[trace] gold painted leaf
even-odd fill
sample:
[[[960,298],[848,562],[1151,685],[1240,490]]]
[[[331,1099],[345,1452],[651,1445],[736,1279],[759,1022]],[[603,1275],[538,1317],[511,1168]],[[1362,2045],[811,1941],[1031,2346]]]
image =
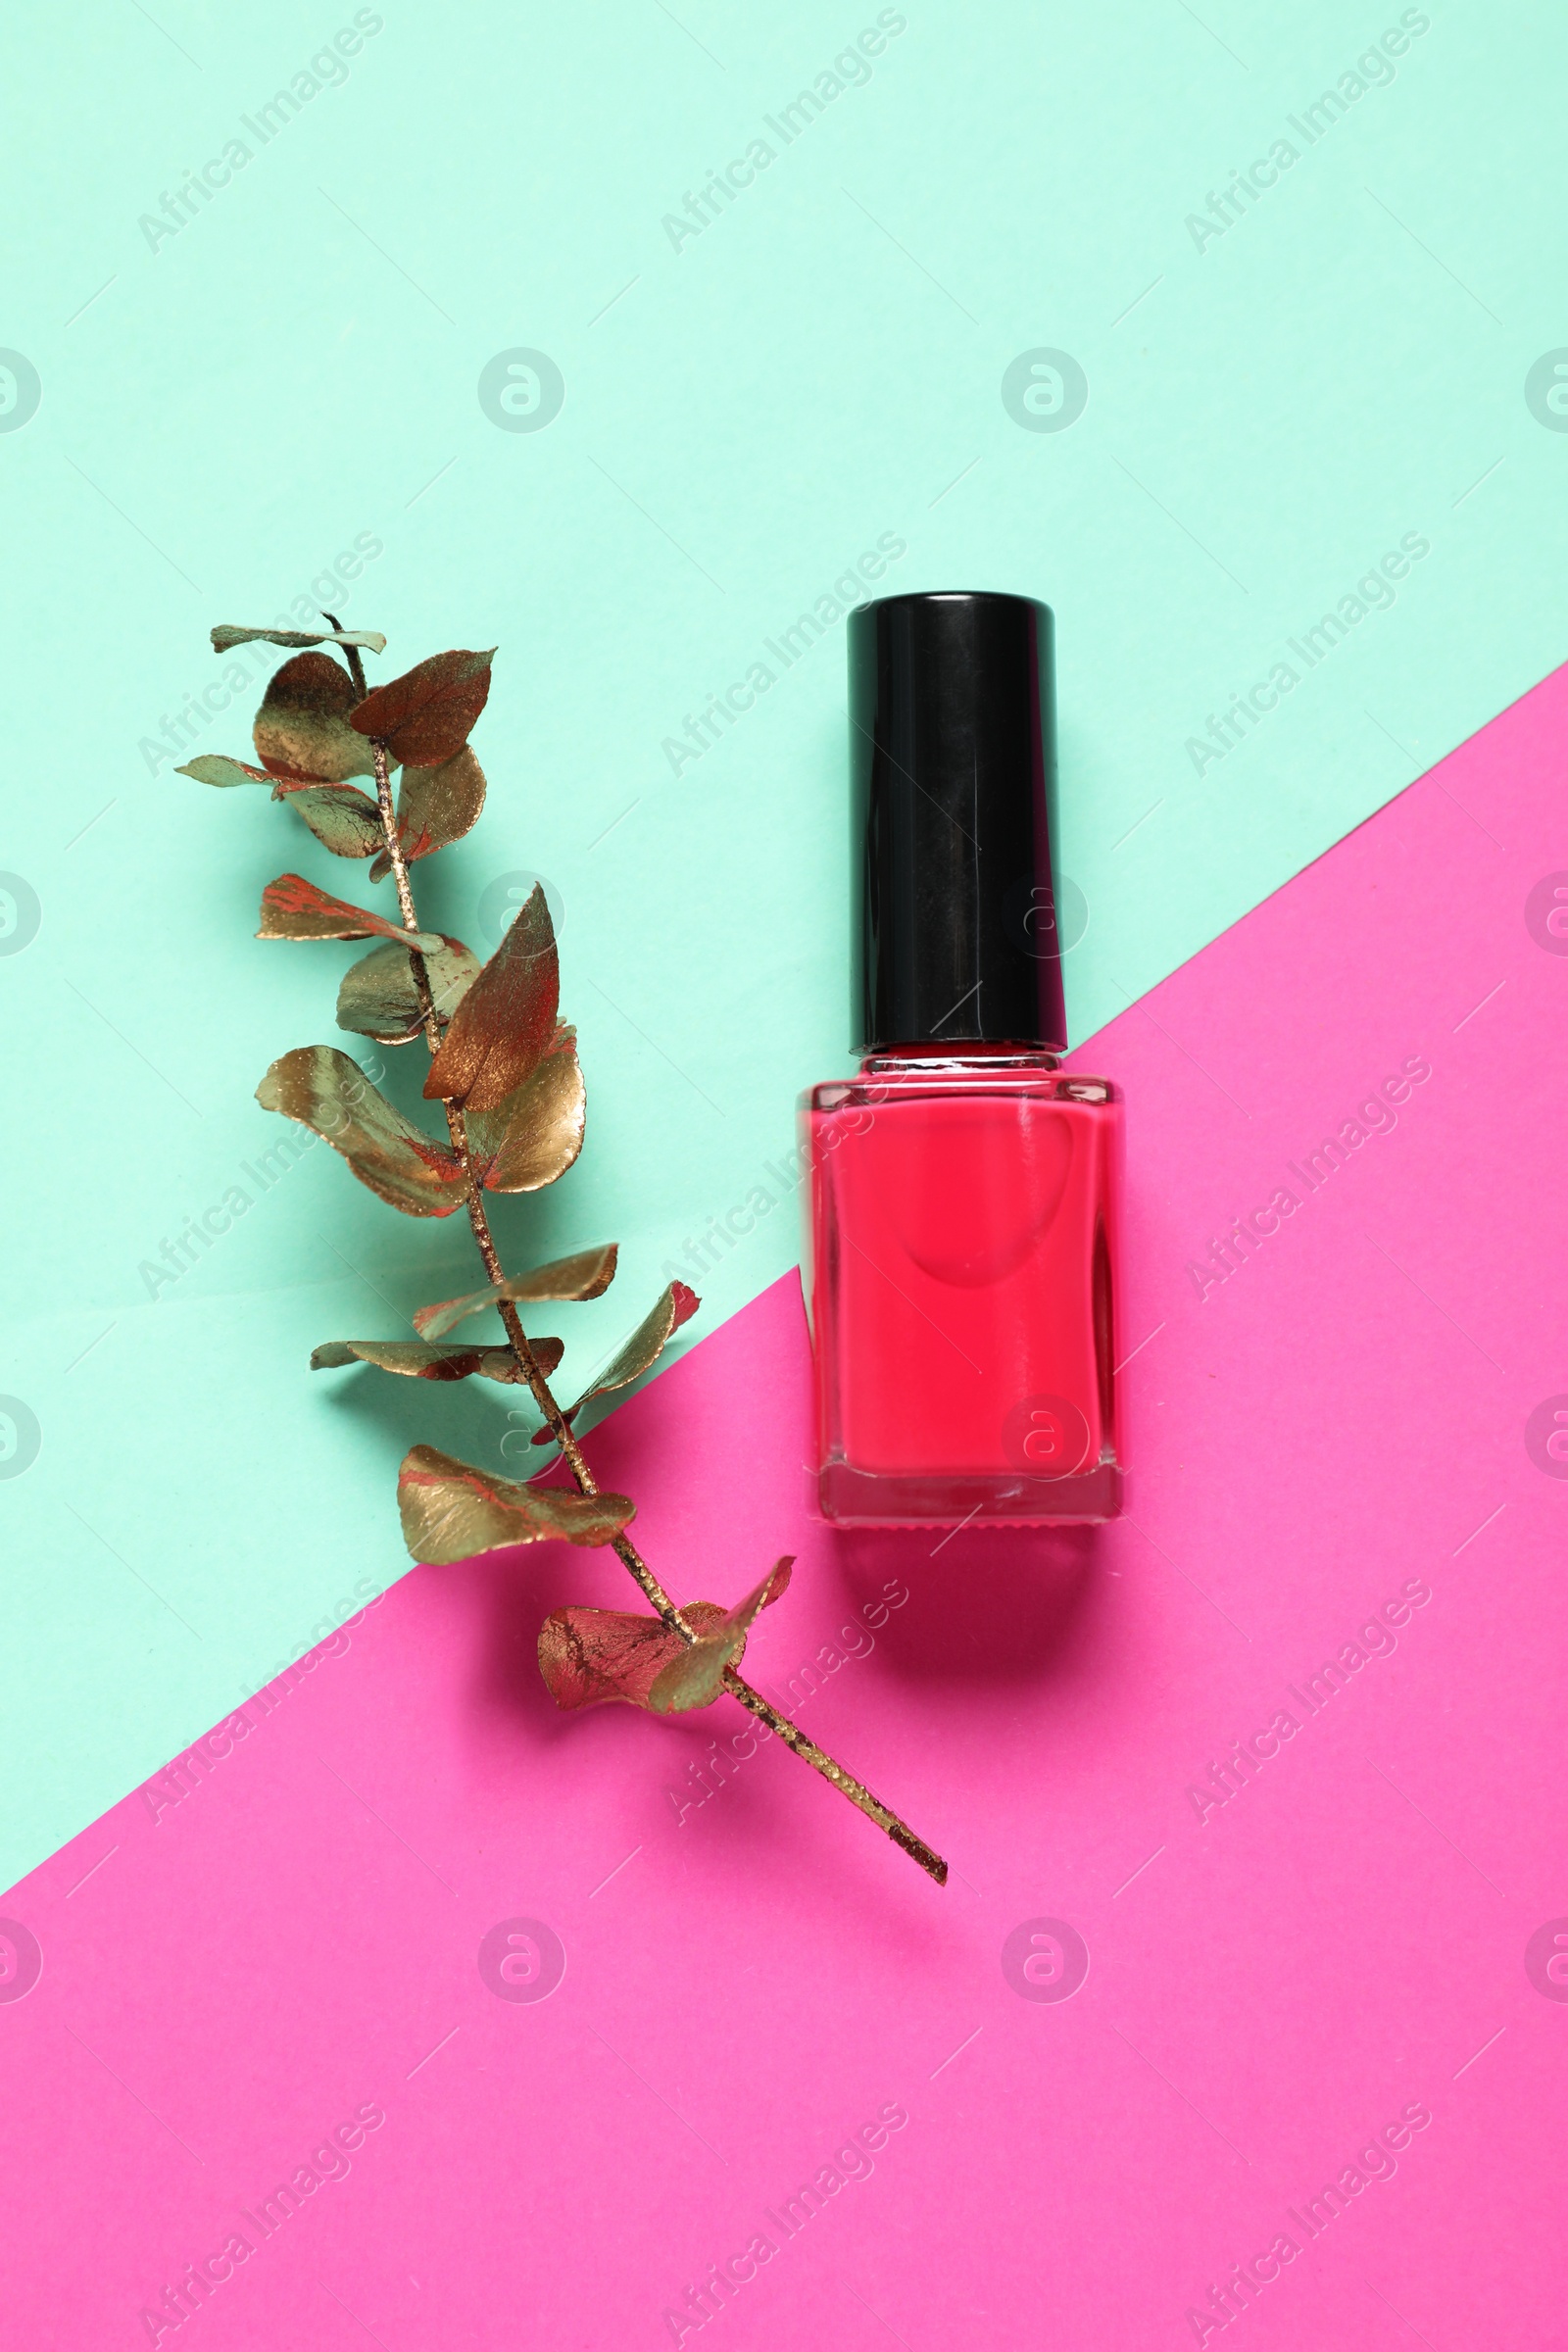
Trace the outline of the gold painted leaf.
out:
[[[359,858],[372,856],[385,845],[377,804],[367,794],[352,784],[301,785],[280,781],[274,787],[273,798],[286,802],[333,855]]]
[[[404,766],[396,807],[396,826],[404,858],[412,863],[465,836],[476,822],[483,806],[486,788],[484,774],[470,747],[466,745],[451,759],[435,766]],[[369,875],[373,882],[385,878],[391,862],[383,847]]]
[[[414,1327],[427,1340],[441,1340],[466,1317],[500,1301],[587,1300],[603,1295],[614,1276],[618,1251],[615,1244],[595,1247],[519,1274],[472,1294],[420,1308],[413,1316]]]
[[[265,888],[262,901],[262,925],[256,936],[262,939],[316,940],[382,938],[434,955],[445,944],[441,935],[407,932],[376,914],[325,893],[300,875],[285,872]]]
[[[650,1689],[648,1703],[652,1711],[662,1713],[684,1712],[710,1703],[718,1695],[725,1667],[740,1660],[751,1626],[761,1608],[780,1597],[790,1583],[794,1558],[787,1556],[778,1559],[766,1577],[711,1630],[700,1629],[698,1642],[685,1646],[661,1670]]]
[[[450,760],[461,751],[488,697],[494,648],[481,652],[458,650],[431,657],[398,678],[372,689],[353,712],[352,726],[363,736],[379,738],[398,761],[417,766],[434,766]]]
[[[211,629],[213,652],[220,654],[246,643],[259,641],[289,649],[304,649],[328,644],[356,647],[378,655],[385,651],[386,639],[381,633],[373,631],[313,633],[286,629],[253,628],[220,623]]]
[[[311,1369],[336,1368],[354,1362],[365,1362],[390,1373],[442,1381],[456,1381],[476,1375],[502,1384],[526,1385],[525,1376],[510,1347],[448,1348],[417,1343],[378,1342],[326,1343],[312,1351]],[[556,1370],[564,1352],[564,1344],[557,1338],[540,1338],[529,1342],[537,1362],[547,1378]]]
[[[482,1185],[493,1192],[515,1193],[535,1190],[555,1181],[571,1167],[581,1151],[585,1125],[585,1088],[575,1050],[575,1029],[561,1023],[542,1061],[530,1076],[492,1110],[468,1113],[471,1161]]]
[[[631,1385],[655,1363],[673,1332],[696,1314],[702,1300],[684,1284],[678,1281],[668,1285],[654,1306],[605,1369],[564,1413],[568,1423],[594,1397]],[[554,1434],[548,1425],[533,1435],[533,1445],[555,1444]]]
[[[724,1666],[740,1662],[750,1628],[760,1610],[781,1596],[789,1583],[793,1560],[781,1558],[763,1581],[731,1612],[705,1600],[687,1604],[680,1613],[700,1638],[689,1645],[659,1617],[571,1605],[552,1613],[540,1630],[538,1652],[542,1676],[558,1705],[570,1711],[616,1700],[660,1713],[684,1712],[710,1702],[720,1693]]]
[[[553,925],[542,889],[538,884],[514,919],[496,951],[458,1006],[423,1085],[426,1100],[446,1099],[475,1112],[493,1109],[534,1073],[556,1037],[559,995],[559,971]]]
[[[336,1009],[337,1026],[390,1046],[408,1045],[421,1034],[421,1012],[409,950],[393,939],[377,947],[349,969],[340,985]],[[425,970],[438,1018],[445,1020],[479,970],[478,960],[461,941],[445,937],[436,952],[424,954]]]
[[[415,1446],[405,1458],[399,1474],[399,1502],[405,1541],[414,1559],[441,1566],[505,1546],[560,1539],[587,1547],[610,1543],[635,1515],[635,1505],[627,1496],[606,1494],[588,1497],[563,1489],[532,1486],[504,1479],[425,1446]]]
[[[537,1644],[541,1675],[557,1704],[566,1711],[616,1701],[647,1708],[652,1686],[675,1653],[689,1646],[657,1616],[571,1605],[553,1612],[542,1624]],[[710,1634],[723,1621],[724,1611],[715,1604],[701,1601],[687,1604],[681,1614],[700,1636]]]
[[[287,776],[272,776],[269,770],[211,751],[173,770],[176,776],[195,776],[195,782],[230,786],[240,783],[266,783],[272,788],[272,800],[284,800],[337,858],[373,858],[379,851],[385,861],[385,836],[381,831],[381,808],[355,783],[292,783]],[[371,872],[371,883],[382,879],[378,872]]]
[[[189,776],[210,786],[226,788],[251,783],[261,783],[272,788],[277,780],[264,768],[255,767],[226,756],[203,755],[175,769],[175,773]]]
[[[174,770],[211,786],[228,788],[257,782],[270,786],[273,799],[286,800],[319,840],[335,855],[358,858],[382,855],[381,872],[372,870],[372,879],[379,879],[385,870],[383,833],[376,802],[351,783],[300,784],[225,756],[204,755]]]
[[[323,654],[307,652],[284,663],[270,682],[253,730],[257,755],[271,775],[293,782],[338,782],[354,775],[375,772],[368,741],[348,722],[359,696],[344,666]]]
[[[466,1193],[462,1170],[452,1153],[411,1124],[377,1090],[351,1058],[336,1048],[318,1046],[294,1050],[273,1062],[256,1092],[262,1106],[303,1124],[327,1141],[368,1188],[405,1214],[446,1217],[462,1206]]]

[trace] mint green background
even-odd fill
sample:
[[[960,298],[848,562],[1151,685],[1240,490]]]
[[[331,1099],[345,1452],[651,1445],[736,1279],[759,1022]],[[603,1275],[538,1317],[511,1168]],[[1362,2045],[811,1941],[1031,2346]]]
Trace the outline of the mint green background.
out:
[[[392,1497],[396,1460],[416,1435],[497,1458],[511,1394],[306,1372],[315,1341],[397,1333],[410,1306],[470,1283],[464,1229],[397,1218],[317,1151],[154,1303],[137,1267],[285,1131],[250,1099],[273,1054],[334,1032],[334,984],[356,950],[255,944],[260,886],[290,866],[353,898],[367,883],[263,798],[150,774],[139,745],[221,669],[204,649],[213,620],[270,620],[362,533],[382,547],[337,609],[391,637],[383,676],[449,643],[502,647],[477,744],[492,789],[478,833],[419,876],[424,918],[470,937],[484,885],[511,869],[543,871],[564,901],[564,991],[590,1079],[587,1155],[554,1195],[503,1210],[508,1255],[615,1236],[626,1246],[618,1290],[569,1317],[568,1385],[643,1311],[668,1259],[790,1148],[793,1095],[845,1060],[843,632],[836,628],[677,780],[661,745],[884,532],[907,542],[885,587],[993,585],[1047,596],[1058,613],[1066,867],[1091,910],[1069,967],[1074,1034],[1083,1037],[1209,940],[1552,666],[1561,654],[1563,438],[1526,411],[1526,368],[1568,337],[1562,11],[1436,4],[1428,32],[1239,223],[1199,252],[1184,220],[1362,53],[1397,8],[1138,5],[909,4],[906,31],[714,223],[674,252],[661,220],[877,16],[851,1],[449,9],[387,0],[382,30],[191,222],[151,252],[137,220],[352,18],[324,1],[251,12],[98,1],[77,20],[35,9],[12,27],[8,288],[0,331],[41,373],[39,413],[0,440],[5,663],[2,866],[24,874],[43,904],[38,937],[0,964],[8,1111],[4,1388],[37,1413],[42,1452],[0,1488],[4,1885],[62,1842],[404,1564]],[[1241,747],[1198,777],[1184,743],[1408,531],[1433,553]],[[1088,372],[1089,408],[1067,431],[1025,432],[1002,407],[1003,369],[1034,346],[1064,347]],[[542,432],[498,431],[475,398],[485,362],[515,345],[546,350],[564,373],[565,407]],[[706,1283],[701,1337],[793,1262],[795,1205],[779,1205]],[[196,748],[247,753],[248,713],[210,723]]]

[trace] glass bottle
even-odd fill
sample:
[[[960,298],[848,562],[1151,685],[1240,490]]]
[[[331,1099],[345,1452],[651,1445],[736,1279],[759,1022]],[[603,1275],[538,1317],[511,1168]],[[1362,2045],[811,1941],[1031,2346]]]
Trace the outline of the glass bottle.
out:
[[[1051,856],[1054,752],[1053,624],[1049,608],[1015,596],[938,594],[882,599],[851,615],[852,759],[858,865],[857,1030],[868,1043],[857,1076],[816,1086],[800,1099],[807,1227],[802,1273],[813,1344],[819,1508],[842,1525],[1041,1525],[1108,1520],[1121,1505],[1114,1377],[1122,1099],[1110,1081],[1064,1069],[1061,955]]]

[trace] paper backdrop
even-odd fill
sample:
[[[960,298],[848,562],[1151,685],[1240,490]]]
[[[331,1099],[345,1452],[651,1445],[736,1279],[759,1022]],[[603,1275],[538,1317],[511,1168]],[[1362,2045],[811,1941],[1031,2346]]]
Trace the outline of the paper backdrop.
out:
[[[700,1717],[561,1716],[533,1665],[539,1617],[565,1599],[621,1600],[619,1565],[556,1546],[415,1572],[0,1898],[0,2075],[8,2134],[6,2314],[16,2343],[80,2350],[550,2344],[733,2352],[760,2345],[1143,2352],[1238,2342],[1271,2352],[1561,2344],[1568,1947],[1561,1746],[1568,1395],[1561,1215],[1568,671],[1563,671],[1093,1041],[1127,1080],[1134,1144],[1123,1290],[1129,1512],[1104,1530],[835,1535],[806,1512],[808,1367],[799,1288],[788,1274],[613,1418],[594,1446],[605,1476],[639,1498],[638,1537],[683,1596],[734,1597],[778,1549],[799,1554],[792,1586],[752,1634],[745,1670],[949,1856],[944,1891],[727,1700]]]

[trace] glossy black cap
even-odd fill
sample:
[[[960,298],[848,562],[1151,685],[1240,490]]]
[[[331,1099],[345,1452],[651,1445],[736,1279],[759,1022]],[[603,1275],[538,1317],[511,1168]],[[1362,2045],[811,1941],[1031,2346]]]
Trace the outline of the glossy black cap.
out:
[[[925,1043],[1015,1042],[1064,1051],[1066,1036],[1050,837],[1055,795],[1054,615],[1042,602],[1004,593],[912,593],[879,600],[853,611],[848,622],[857,953],[854,1042],[863,1050]]]

